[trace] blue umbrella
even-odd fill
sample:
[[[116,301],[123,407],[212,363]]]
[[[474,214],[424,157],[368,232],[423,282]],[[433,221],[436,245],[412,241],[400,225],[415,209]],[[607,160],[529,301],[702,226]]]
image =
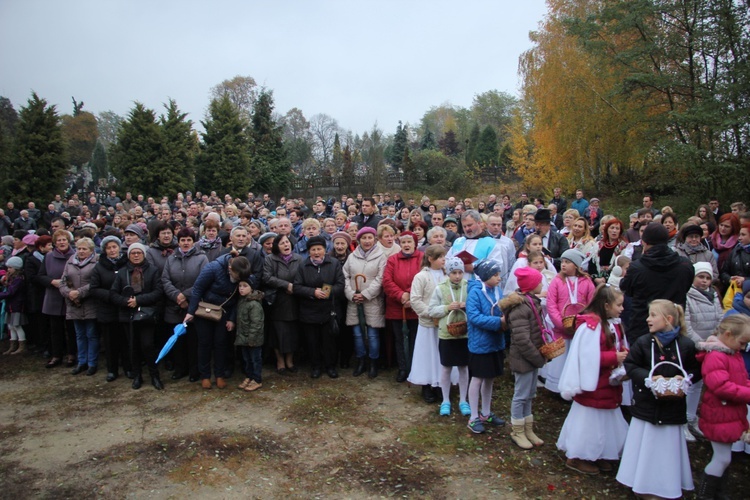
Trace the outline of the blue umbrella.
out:
[[[164,346],[159,354],[155,363],[158,364],[161,359],[168,354],[176,342],[179,336],[183,335],[186,331],[187,327],[186,323],[182,323],[176,325],[174,329],[173,334],[166,342]]]

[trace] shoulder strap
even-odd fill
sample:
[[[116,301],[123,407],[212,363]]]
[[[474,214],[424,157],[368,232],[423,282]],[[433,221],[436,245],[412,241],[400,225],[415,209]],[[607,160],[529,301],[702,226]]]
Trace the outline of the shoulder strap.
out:
[[[545,331],[544,330],[542,322],[540,316],[534,303],[533,304],[533,299],[527,295],[524,297],[526,297],[533,312],[538,325],[541,332]]]

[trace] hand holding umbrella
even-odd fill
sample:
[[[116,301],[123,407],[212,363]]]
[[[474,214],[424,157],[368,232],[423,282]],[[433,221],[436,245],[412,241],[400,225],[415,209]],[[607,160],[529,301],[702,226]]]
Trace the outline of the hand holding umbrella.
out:
[[[169,337],[164,346],[159,354],[155,363],[158,364],[161,359],[167,355],[175,344],[179,336],[185,334],[187,327],[187,323],[182,323],[176,325],[173,331],[173,335]]]
[[[357,308],[359,324],[362,334],[364,339],[365,349],[368,350],[369,342],[369,337],[364,308],[364,304],[360,301],[357,301]],[[366,275],[362,274],[356,274],[354,278],[356,294],[361,294],[361,290],[359,278],[361,278],[363,283],[367,281]]]

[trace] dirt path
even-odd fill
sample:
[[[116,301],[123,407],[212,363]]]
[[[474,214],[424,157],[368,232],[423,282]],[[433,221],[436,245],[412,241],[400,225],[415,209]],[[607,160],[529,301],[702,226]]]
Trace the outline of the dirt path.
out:
[[[156,392],[149,384],[134,392],[124,376],[108,385],[102,372],[93,377],[70,375],[67,369],[45,370],[39,358],[1,357],[0,368],[0,498],[278,498],[372,498],[376,497],[485,498],[489,495],[510,498],[550,497],[625,498],[628,493],[609,476],[582,477],[568,470],[553,445],[568,407],[542,393],[534,405],[546,446],[528,453],[513,447],[504,428],[479,436],[471,435],[462,416],[438,417],[436,405],[423,404],[418,388],[396,383],[388,370],[372,382],[365,376],[355,379],[346,370],[339,379],[312,380],[304,373],[282,377],[266,369],[263,389],[251,394],[235,389],[236,377],[228,389],[207,391],[185,381],[173,382],[165,374],[166,391]],[[510,377],[499,378],[495,393],[497,414],[507,415],[512,388]],[[750,459],[731,466],[732,477],[749,477]],[[690,447],[701,468],[707,462],[706,443]]]

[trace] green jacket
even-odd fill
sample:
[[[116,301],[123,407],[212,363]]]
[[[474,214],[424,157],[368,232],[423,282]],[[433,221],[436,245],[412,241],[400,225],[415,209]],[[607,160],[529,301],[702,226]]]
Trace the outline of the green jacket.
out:
[[[240,298],[237,308],[236,333],[235,345],[256,347],[264,345],[264,313],[261,301],[263,297],[263,293],[259,291],[255,290],[250,295]]]
[[[449,334],[447,330],[448,316],[449,312],[446,307],[453,302],[453,296],[455,296],[456,301],[465,303],[467,298],[467,282],[464,278],[458,285],[451,284],[450,279],[446,279],[436,287],[429,304],[429,315],[435,319],[439,319],[438,330],[438,335],[440,339],[448,340],[466,338],[466,336],[455,337]],[[465,308],[454,312],[451,316],[451,323],[455,322],[466,321]],[[450,293],[452,288],[453,295]]]

